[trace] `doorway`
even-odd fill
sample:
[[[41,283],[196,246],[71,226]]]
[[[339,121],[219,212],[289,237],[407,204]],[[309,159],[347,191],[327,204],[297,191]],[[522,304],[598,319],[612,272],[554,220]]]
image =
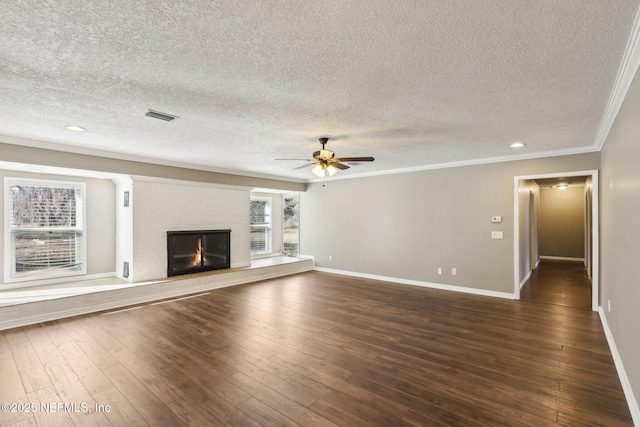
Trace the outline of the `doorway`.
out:
[[[591,303],[592,287],[584,265],[582,261],[571,261],[548,259],[543,259],[532,273],[529,278],[521,289],[521,301],[557,305],[585,310],[591,310]]]
[[[537,204],[534,197],[535,188],[539,188],[536,181],[564,178],[586,177],[589,186],[585,194],[585,229],[584,266],[591,279],[591,309],[597,312],[599,304],[599,280],[598,267],[599,263],[598,218],[598,170],[584,171],[538,175],[520,176],[514,177],[514,299],[520,299],[521,288],[530,278],[539,260],[537,252],[538,248],[537,233]]]

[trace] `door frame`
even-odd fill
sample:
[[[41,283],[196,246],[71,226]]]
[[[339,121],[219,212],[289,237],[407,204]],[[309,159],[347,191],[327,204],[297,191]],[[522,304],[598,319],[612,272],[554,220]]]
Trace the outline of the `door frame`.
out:
[[[519,176],[514,176],[514,282],[514,299],[520,300],[520,238],[519,234],[520,224],[519,189],[521,181],[548,178],[565,178],[577,176],[590,176],[592,179],[592,203],[591,208],[592,230],[592,275],[591,279],[592,285],[592,311],[598,311],[599,305],[599,195],[599,189],[598,170],[580,171]]]

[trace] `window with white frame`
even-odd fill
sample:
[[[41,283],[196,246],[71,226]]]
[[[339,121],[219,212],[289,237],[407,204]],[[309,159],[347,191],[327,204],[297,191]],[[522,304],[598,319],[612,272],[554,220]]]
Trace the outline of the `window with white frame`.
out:
[[[272,199],[268,197],[254,197],[252,196],[250,200],[250,228],[251,226],[250,243],[251,252],[253,255],[272,253],[272,232],[271,213]]]
[[[27,179],[19,178],[5,178],[5,282],[33,280],[82,274],[86,274],[85,234],[84,230],[85,194],[85,183]]]
[[[299,193],[292,193],[290,194],[285,194],[283,200],[283,251],[283,255],[296,256],[299,254]]]

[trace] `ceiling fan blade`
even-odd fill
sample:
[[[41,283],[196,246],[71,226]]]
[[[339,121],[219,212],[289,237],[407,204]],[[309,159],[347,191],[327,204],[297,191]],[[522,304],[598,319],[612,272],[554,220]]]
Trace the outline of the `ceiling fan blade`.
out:
[[[306,167],[315,165],[317,163],[309,163],[295,168],[292,170],[297,170],[302,169]]]
[[[334,161],[339,162],[365,162],[372,161],[376,160],[372,157],[347,157],[345,158],[337,158],[333,159]]]
[[[341,163],[335,162],[331,162],[328,164],[332,165],[338,169],[343,170],[349,169],[350,167]]]

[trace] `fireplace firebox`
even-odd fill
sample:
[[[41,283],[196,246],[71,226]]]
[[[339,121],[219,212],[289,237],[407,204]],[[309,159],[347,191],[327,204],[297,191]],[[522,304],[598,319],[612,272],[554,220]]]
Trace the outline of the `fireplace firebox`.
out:
[[[180,275],[214,270],[230,268],[230,229],[224,230],[171,231],[167,231],[168,277]]]

